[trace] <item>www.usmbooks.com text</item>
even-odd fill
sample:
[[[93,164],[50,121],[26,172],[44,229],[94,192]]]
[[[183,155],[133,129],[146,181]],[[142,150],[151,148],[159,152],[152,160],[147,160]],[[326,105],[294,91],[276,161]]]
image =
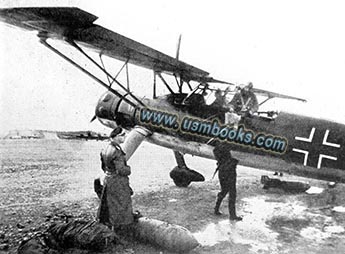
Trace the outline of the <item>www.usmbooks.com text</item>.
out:
[[[147,108],[143,108],[140,110],[139,119],[142,124],[149,124],[154,126],[161,127],[195,135],[211,138],[216,138],[220,140],[265,150],[280,153],[285,153],[287,146],[287,139],[277,136],[261,133],[255,133],[254,131],[245,129],[243,125],[236,127],[233,126],[220,124],[218,120],[207,121],[187,116],[185,116],[180,120],[177,115]]]

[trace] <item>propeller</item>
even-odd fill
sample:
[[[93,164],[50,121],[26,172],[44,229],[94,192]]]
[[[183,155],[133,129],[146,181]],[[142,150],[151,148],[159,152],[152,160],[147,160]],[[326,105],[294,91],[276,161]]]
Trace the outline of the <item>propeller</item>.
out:
[[[95,114],[90,121],[91,124],[97,117]]]

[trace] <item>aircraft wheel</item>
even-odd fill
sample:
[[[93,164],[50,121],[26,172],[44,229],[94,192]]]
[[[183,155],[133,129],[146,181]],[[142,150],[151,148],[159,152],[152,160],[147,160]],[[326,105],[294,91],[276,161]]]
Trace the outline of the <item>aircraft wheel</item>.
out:
[[[176,166],[170,173],[170,176],[173,180],[176,186],[181,187],[188,187],[191,182],[194,181],[203,181],[205,180],[203,176],[199,173],[186,167],[180,167]]]
[[[174,182],[177,187],[188,187],[191,182],[192,181],[183,179],[181,180],[173,179]]]

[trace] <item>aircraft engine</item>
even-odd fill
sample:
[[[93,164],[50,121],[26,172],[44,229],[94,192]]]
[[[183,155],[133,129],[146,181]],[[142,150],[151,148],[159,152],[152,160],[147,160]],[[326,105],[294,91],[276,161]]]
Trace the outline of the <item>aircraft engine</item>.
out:
[[[99,120],[102,124],[113,129],[117,126],[120,125],[124,127],[133,127],[135,123],[135,116],[136,108],[131,105],[123,99],[127,95],[123,95],[123,97],[120,97],[110,92],[106,92],[106,93],[102,95],[98,102],[96,107],[95,114]]]

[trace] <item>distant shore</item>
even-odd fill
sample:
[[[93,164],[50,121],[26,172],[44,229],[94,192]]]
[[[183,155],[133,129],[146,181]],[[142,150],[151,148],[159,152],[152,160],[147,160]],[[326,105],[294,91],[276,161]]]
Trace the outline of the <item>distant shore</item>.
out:
[[[89,131],[60,131],[40,130],[11,130],[1,138],[4,139],[39,139],[77,139],[90,140],[88,139],[97,140],[103,140],[108,139],[108,135],[106,134],[88,130]]]

